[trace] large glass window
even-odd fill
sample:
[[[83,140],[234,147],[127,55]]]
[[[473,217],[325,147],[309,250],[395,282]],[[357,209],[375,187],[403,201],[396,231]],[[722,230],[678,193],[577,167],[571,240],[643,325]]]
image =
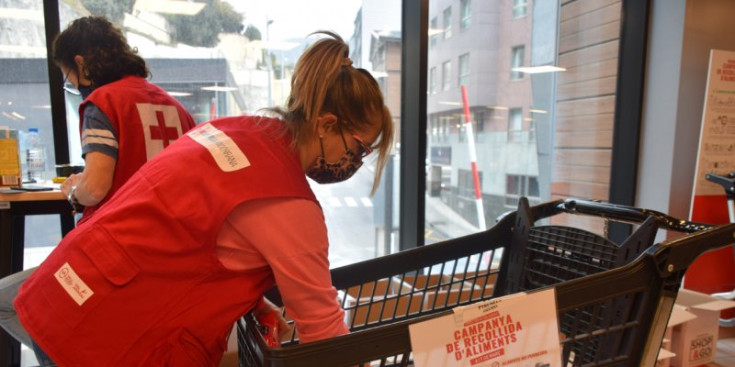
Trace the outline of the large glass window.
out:
[[[43,1],[12,1],[3,3],[0,13],[0,28],[2,32],[0,39],[0,126],[11,131],[8,134],[18,139],[18,154],[23,182],[36,182],[44,185],[55,176],[55,167],[56,155],[54,147],[53,124],[47,64],[47,52],[43,13]],[[23,264],[24,269],[36,266],[44,260],[51,247],[61,239],[61,229],[59,215],[33,215],[25,217]],[[40,143],[43,148],[41,154],[37,155],[43,158],[43,173],[37,177],[28,177],[28,157],[32,155],[26,149],[26,138],[31,129],[37,129],[40,137]],[[22,356],[33,354],[28,348],[23,347]],[[1,353],[8,358],[2,362],[12,363],[8,354]],[[15,215],[3,210],[2,216]],[[3,343],[2,348],[7,348],[10,343]],[[3,242],[1,246],[12,246]],[[4,263],[10,259],[2,259]],[[10,227],[2,230],[9,231]]]
[[[28,153],[25,149],[24,139],[30,129],[37,129],[40,135],[40,140],[43,147],[44,171],[38,180],[51,180],[55,175],[55,155],[47,63],[47,52],[43,13],[43,3],[39,1],[14,1],[4,3],[0,18],[0,26],[2,33],[0,40],[0,114],[0,126],[13,130],[18,135],[20,144],[18,153],[24,182],[32,181],[27,172],[27,159]],[[25,246],[24,267],[36,266],[48,253],[43,248],[57,243],[61,237],[60,223],[57,215],[41,215],[26,217]],[[34,256],[39,250],[42,255]]]
[[[608,176],[588,174],[610,167],[610,138],[615,92],[615,81],[620,29],[620,1],[602,3],[590,0],[543,2],[527,0],[472,1],[472,14],[483,14],[483,22],[476,23],[427,52],[428,68],[445,67],[446,60],[457,60],[460,85],[466,82],[469,106],[476,134],[474,152],[469,152],[465,129],[455,123],[463,117],[463,100],[459,85],[444,86],[441,93],[427,95],[427,119],[447,122],[446,140],[427,140],[427,173],[426,212],[426,228],[432,232],[431,242],[482,230],[475,205],[469,201],[472,186],[470,157],[475,156],[486,226],[491,226],[499,215],[516,206],[519,197],[527,196],[535,203],[553,198],[575,196],[607,200]],[[462,20],[465,16],[464,7],[470,3],[462,0],[430,0],[429,18],[444,16],[446,9],[457,5]],[[472,78],[466,78],[465,59],[466,55],[472,55]]]
[[[565,196],[604,197],[608,184],[604,177],[578,181],[589,167],[608,167],[609,161],[571,159],[573,152],[607,152],[584,157],[609,157],[618,47],[621,1],[535,2],[531,0],[472,1],[468,0],[430,0],[429,5],[428,95],[427,116],[433,138],[428,140],[427,165],[440,167],[438,200],[471,224],[478,222],[457,199],[459,170],[468,170],[468,156],[460,122],[462,99],[453,78],[464,74],[459,55],[473,54],[473,78],[467,80],[470,108],[476,128],[477,152],[487,224],[506,200],[506,174],[537,178],[540,197]],[[252,3],[216,0],[198,10],[195,4],[186,9],[159,9],[143,6],[150,2],[80,1],[72,4],[58,1],[62,28],[81,14],[104,13],[121,25],[131,44],[138,48],[153,70],[152,80],[180,99],[200,123],[219,116],[254,112],[263,107],[284,102],[294,62],[305,46],[304,35],[319,29],[335,29],[349,42],[354,65],[368,69],[378,79],[398,125],[401,121],[400,92],[401,2],[388,0],[307,2],[291,0]],[[54,155],[47,87],[42,2],[30,1],[7,7],[19,14],[2,18],[9,35],[0,49],[1,76],[9,99],[1,96],[3,125],[22,128],[39,127],[47,145],[48,164],[59,163]],[[391,251],[396,248],[399,152],[397,148],[391,173],[375,197],[366,199],[353,193],[369,191],[331,186],[314,188],[323,203],[333,245],[333,266]],[[80,161],[75,97],[67,94],[66,105],[69,116],[69,143],[71,163]],[[521,123],[522,144],[507,146],[510,108],[520,108],[529,114]],[[53,234],[27,234],[27,241],[49,244],[58,242],[57,225],[29,225],[25,228],[53,228]],[[536,145],[551,145],[554,159],[541,161]],[[553,64],[564,69],[555,73],[534,73],[533,67]],[[459,32],[452,33],[452,9],[459,6]],[[373,235],[355,236],[352,228],[367,229]],[[483,14],[483,22],[471,24],[472,14]],[[461,63],[453,76],[449,60]],[[38,91],[29,91],[36,83],[43,84]],[[19,100],[34,95],[32,103]],[[362,248],[353,252],[346,243]],[[589,90],[604,91],[590,96]],[[20,63],[25,70],[11,68]],[[516,69],[528,65],[531,70]]]
[[[285,104],[295,63],[307,45],[316,38],[306,36],[317,30],[333,30],[349,44],[353,66],[367,69],[379,83],[396,127],[397,143],[376,196],[370,196],[375,165],[373,158],[367,159],[362,169],[351,179],[341,184],[325,185],[313,184],[313,189],[320,201],[329,230],[331,267],[336,267],[397,250],[399,188],[401,105],[401,60],[402,56],[401,1],[387,0],[304,1],[300,0],[280,0],[253,2],[230,0],[215,0],[200,2],[176,1],[172,2],[97,0],[61,1],[4,1],[0,18],[0,85],[0,125],[23,133],[34,127],[39,130],[46,154],[46,179],[54,177],[54,163],[82,163],[77,109],[81,101],[80,95],[61,92],[66,109],[67,140],[56,136],[57,144],[68,144],[70,162],[59,161],[55,155],[53,126],[65,121],[52,121],[48,74],[61,72],[47,63],[46,20],[64,30],[73,19],[92,14],[105,16],[122,30],[128,41],[146,61],[151,71],[150,81],[160,86],[182,102],[198,123],[224,116],[259,113],[261,108]],[[28,217],[26,221],[25,252],[26,267],[39,264],[61,239],[59,217],[53,215]],[[44,5],[58,6],[59,19],[44,19]]]
[[[378,80],[398,131],[401,123],[401,2],[386,0],[305,2],[298,0],[279,0],[267,2],[247,2],[224,0],[201,2],[172,2],[164,8],[147,1],[82,0],[74,3],[58,1],[60,29],[64,29],[74,19],[91,14],[104,15],[121,29],[130,43],[147,62],[151,72],[150,81],[159,85],[181,101],[199,123],[223,116],[258,113],[261,108],[283,104],[288,94],[295,61],[313,37],[306,37],[309,33],[322,29],[334,30],[351,46],[350,55],[354,66],[367,69]],[[6,4],[0,23],[5,31],[0,51],[0,125],[22,132],[35,128],[39,130],[46,154],[46,179],[53,178],[55,163],[82,164],[77,109],[81,99],[77,94],[65,93],[69,162],[59,162],[55,156],[49,90],[43,1],[16,1]],[[370,160],[355,178],[342,184],[325,186],[313,185],[325,212],[332,248],[330,254],[333,267],[368,258],[387,252],[397,229],[397,211],[399,154],[397,150],[388,169],[392,171],[375,196],[370,195],[374,162]],[[27,219],[26,248],[39,256],[25,255],[30,264],[39,263],[61,238],[58,216],[34,216]],[[51,73],[61,73],[57,68],[52,68]]]

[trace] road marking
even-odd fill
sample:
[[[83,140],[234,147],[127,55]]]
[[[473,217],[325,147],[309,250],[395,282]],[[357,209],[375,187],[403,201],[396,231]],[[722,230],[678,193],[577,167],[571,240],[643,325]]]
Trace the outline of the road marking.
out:
[[[362,206],[363,207],[374,207],[373,203],[371,199],[367,197],[363,197],[358,200],[352,197],[347,196],[342,198],[333,196],[328,196],[321,199],[321,201],[331,207],[337,208],[345,206],[348,207],[353,208]]]

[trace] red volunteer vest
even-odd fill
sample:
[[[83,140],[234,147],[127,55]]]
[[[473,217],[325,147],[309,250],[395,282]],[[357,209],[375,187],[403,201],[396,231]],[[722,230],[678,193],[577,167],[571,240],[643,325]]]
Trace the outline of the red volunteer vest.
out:
[[[235,206],[247,200],[272,197],[290,197],[316,200],[307,182],[297,154],[288,147],[290,138],[275,133],[276,121],[267,129],[255,126],[251,117],[233,117],[216,120],[195,128],[145,165],[90,219],[70,232],[22,287],[15,303],[21,321],[37,344],[60,366],[164,366],[187,367],[217,366],[226,346],[226,337],[236,319],[252,308],[274,280],[268,267],[245,273],[228,271],[217,261],[215,242],[223,222]]]
[[[86,207],[81,220],[86,220],[120,188],[140,167],[176,139],[195,126],[195,121],[182,105],[165,91],[143,78],[135,76],[127,76],[120,80],[105,85],[95,89],[79,107],[80,125],[80,135],[85,106],[91,101],[107,116],[118,136],[119,152],[111,188],[104,200],[94,206]]]

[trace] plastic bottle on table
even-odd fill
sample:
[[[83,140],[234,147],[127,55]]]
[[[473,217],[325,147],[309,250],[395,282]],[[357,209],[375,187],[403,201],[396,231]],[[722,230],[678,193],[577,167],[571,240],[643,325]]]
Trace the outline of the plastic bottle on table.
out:
[[[22,130],[18,130],[18,151],[21,175],[20,176],[21,183],[28,180],[27,152],[25,142],[26,142],[25,137],[28,134]]]
[[[46,161],[46,153],[40,135],[38,128],[29,128],[28,132],[25,136],[26,159],[27,171],[27,180],[33,182],[39,182],[45,179]]]

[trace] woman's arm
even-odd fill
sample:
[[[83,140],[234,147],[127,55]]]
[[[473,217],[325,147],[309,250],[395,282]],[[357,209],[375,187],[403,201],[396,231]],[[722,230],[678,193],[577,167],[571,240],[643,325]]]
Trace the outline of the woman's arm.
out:
[[[68,197],[73,188],[73,196],[76,201],[84,206],[95,206],[104,199],[111,189],[119,150],[117,135],[108,117],[93,103],[89,102],[85,105],[82,122],[82,149],[85,166],[83,173],[70,176],[61,186],[62,192]]]
[[[73,196],[79,203],[85,206],[93,206],[97,204],[105,198],[112,186],[112,181],[114,174],[116,159],[104,153],[98,152],[91,152],[86,154],[85,159],[85,167],[83,172],[79,174],[72,174],[61,186],[61,190],[67,197],[70,191],[74,188]]]
[[[345,334],[349,331],[344,323],[344,313],[337,301],[337,293],[332,285],[328,257],[328,238],[322,212],[316,203],[303,199],[276,198],[255,200],[241,204],[231,213],[218,239],[218,257],[224,266],[232,270],[245,270],[268,266],[273,273],[289,317],[295,321],[298,334],[303,343]]]

